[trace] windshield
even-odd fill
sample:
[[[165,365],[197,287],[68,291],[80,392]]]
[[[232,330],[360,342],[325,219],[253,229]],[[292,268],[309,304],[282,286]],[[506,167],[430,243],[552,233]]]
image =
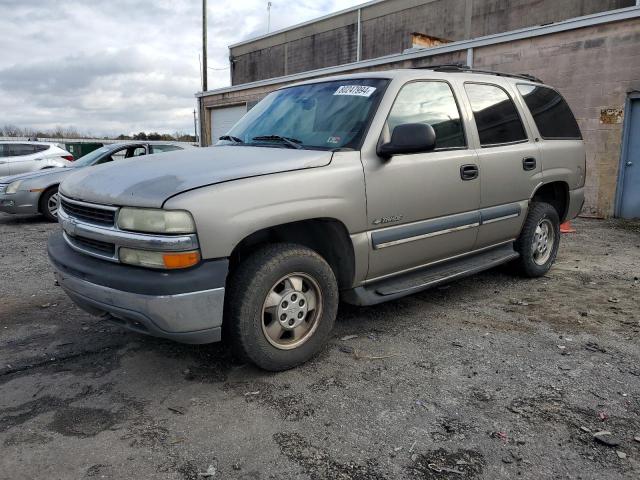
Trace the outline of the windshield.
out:
[[[320,149],[360,148],[363,137],[380,100],[390,80],[384,79],[344,79],[346,80],[317,83],[287,88],[273,92],[263,99],[238,122],[218,144],[223,145],[276,145],[289,148],[295,147],[292,142],[303,148]]]
[[[72,167],[76,168],[88,166],[92,165],[102,157],[106,153],[114,149],[114,146],[104,146],[93,151],[81,157],[73,163]]]

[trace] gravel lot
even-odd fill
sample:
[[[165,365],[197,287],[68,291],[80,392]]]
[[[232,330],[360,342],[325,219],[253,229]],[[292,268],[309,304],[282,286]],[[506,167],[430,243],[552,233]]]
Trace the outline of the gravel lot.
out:
[[[225,346],[186,346],[133,334],[105,324],[77,309],[54,283],[45,252],[46,236],[57,227],[34,217],[0,216],[0,325],[2,329],[0,356],[0,478],[15,479],[143,478],[178,479],[222,478],[265,479],[611,479],[640,478],[640,223],[580,220],[573,223],[579,233],[564,236],[557,263],[545,279],[525,280],[511,276],[505,268],[374,308],[341,307],[333,340],[317,359],[293,371],[273,375],[234,362]],[[593,432],[610,430],[620,445],[610,447],[593,439]]]

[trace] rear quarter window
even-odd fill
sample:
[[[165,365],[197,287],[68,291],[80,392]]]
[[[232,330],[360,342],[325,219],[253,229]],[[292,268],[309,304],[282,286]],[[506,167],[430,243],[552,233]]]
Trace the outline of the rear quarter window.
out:
[[[532,115],[542,138],[550,140],[555,139],[564,139],[568,140],[583,139],[576,120],[567,103],[559,93],[552,89],[547,87],[525,84],[519,84],[517,87]]]

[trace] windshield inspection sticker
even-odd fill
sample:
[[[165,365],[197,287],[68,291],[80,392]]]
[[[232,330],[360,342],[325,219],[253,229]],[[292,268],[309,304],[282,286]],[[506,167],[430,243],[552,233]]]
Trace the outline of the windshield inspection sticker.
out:
[[[355,85],[344,85],[339,87],[333,95],[341,95],[356,96],[369,97],[376,91],[376,87],[365,86]]]

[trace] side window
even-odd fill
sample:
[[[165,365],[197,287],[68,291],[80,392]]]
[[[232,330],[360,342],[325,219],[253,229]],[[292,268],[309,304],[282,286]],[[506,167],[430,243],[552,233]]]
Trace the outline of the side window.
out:
[[[466,147],[466,141],[458,107],[453,93],[450,87],[446,82],[434,81],[419,81],[410,83],[404,86],[398,95],[392,108],[387,121],[388,131],[390,135],[396,126],[409,123],[423,123],[430,124],[436,132],[436,149],[441,149]]]
[[[7,144],[6,147],[8,147],[8,155],[13,157],[18,156],[24,156],[33,154],[35,151],[34,145],[22,144]]]
[[[481,146],[487,146],[519,142],[527,139],[524,127],[515,105],[504,89],[495,85],[467,83],[465,87],[473,112],[479,135]]]
[[[36,153],[48,150],[51,147],[48,145],[33,145],[34,149],[35,153]]]
[[[5,145],[0,144],[0,158],[7,156],[9,155],[5,155]]]
[[[170,151],[180,150],[181,148],[177,146],[173,145],[153,145],[152,148],[153,153],[169,152]]]
[[[557,92],[550,88],[532,85],[519,84],[517,87],[532,115],[542,138],[545,139],[582,139],[581,132],[573,114],[564,98]]]
[[[133,147],[135,148],[131,148],[127,151],[126,158],[141,156],[146,154],[146,151],[144,147]]]

